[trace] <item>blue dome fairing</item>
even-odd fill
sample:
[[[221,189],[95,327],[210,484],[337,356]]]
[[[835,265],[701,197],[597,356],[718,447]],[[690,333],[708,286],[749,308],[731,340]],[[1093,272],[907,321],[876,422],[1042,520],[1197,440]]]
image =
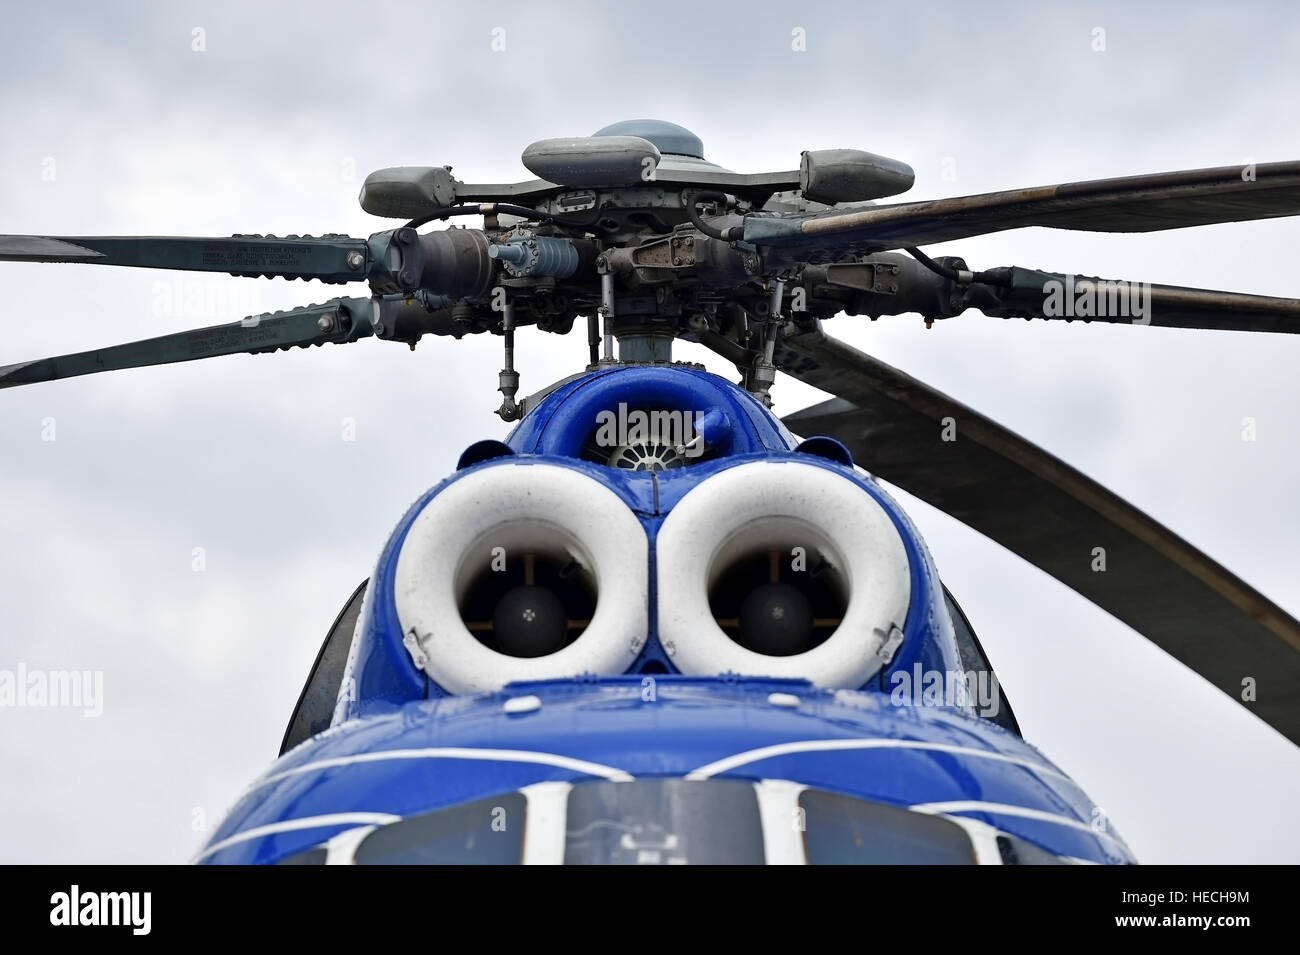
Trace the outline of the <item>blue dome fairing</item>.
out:
[[[588,476],[613,491],[639,519],[652,547],[663,521],[684,496],[711,476],[749,462],[791,461],[836,473],[871,497],[887,513],[906,549],[910,591],[901,647],[871,683],[877,692],[890,692],[890,675],[920,666],[927,672],[951,672],[962,669],[935,564],[909,516],[866,474],[820,454],[797,451],[798,441],[770,412],[745,391],[709,373],[689,367],[637,366],[599,370],[559,386],[530,411],[492,456],[464,468],[425,493],[401,519],[378,560],[355,637],[345,694],[340,699],[334,722],[393,709],[411,701],[441,697],[448,692],[413,663],[394,598],[398,558],[414,520],[433,498],[456,482],[470,479],[484,469],[509,465],[559,465]],[[582,457],[598,412],[621,405],[629,407],[664,406],[722,412],[730,426],[717,452],[687,466],[662,472],[626,471]],[[654,595],[657,580],[651,559],[649,637],[628,672],[676,672],[658,637]]]

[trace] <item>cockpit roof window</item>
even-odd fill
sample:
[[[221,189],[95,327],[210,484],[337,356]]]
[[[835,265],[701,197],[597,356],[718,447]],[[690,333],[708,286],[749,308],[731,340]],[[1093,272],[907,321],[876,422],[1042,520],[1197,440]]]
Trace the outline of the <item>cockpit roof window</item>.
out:
[[[627,783],[601,782],[575,787],[569,796],[564,863],[571,864],[763,864],[765,858],[762,826],[756,794],[751,782],[725,780],[702,782],[679,779],[656,779]]]
[[[975,852],[969,836],[958,824],[943,818],[819,790],[806,790],[799,795],[807,860],[809,865],[875,865],[908,864],[976,865]]]
[[[355,853],[354,862],[361,865],[483,864],[488,865],[519,864],[522,860],[526,805],[526,797],[520,791],[412,817],[378,828],[363,839]]]
[[[331,858],[327,846],[317,846],[282,860],[281,864],[355,863],[360,864],[518,864],[524,861],[524,834],[529,826],[549,828],[557,856],[543,860],[568,864],[764,864],[770,847],[794,831],[807,865],[970,864],[993,861],[981,856],[965,827],[948,818],[816,789],[791,790],[787,807],[773,814],[751,781],[727,779],[691,780],[675,778],[642,778],[631,782],[591,781],[576,784],[561,798],[564,811],[531,813],[527,792],[513,792],[414,816],[375,829],[364,836],[347,858]],[[1071,862],[1020,838],[997,832],[997,860],[1005,864],[1059,864]]]

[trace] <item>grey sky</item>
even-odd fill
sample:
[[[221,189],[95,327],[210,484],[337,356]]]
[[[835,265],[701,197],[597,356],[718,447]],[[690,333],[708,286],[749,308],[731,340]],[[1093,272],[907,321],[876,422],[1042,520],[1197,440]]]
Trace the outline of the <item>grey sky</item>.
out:
[[[961,4],[693,3],[623,4],[157,3],[37,5],[4,0],[0,41],[0,232],[71,234],[369,233],[392,225],[362,214],[355,197],[366,172],[386,165],[451,163],[470,182],[526,178],[518,157],[525,144],[647,115],[693,128],[712,160],[741,171],[792,168],[803,148],[856,146],[911,162],[921,198],[1161,170],[1300,157],[1300,22],[1287,4]],[[467,443],[508,430],[493,414],[499,338],[401,348],[377,341],[96,376],[0,392],[0,667],[103,670],[105,712],[0,708],[0,862],[184,861],[248,782],[268,765],[323,633],[413,497],[445,475]],[[1300,428],[1294,416],[1300,343],[1295,337],[1002,321],[969,314],[926,331],[917,317],[834,320],[829,330],[1008,425],[1106,484],[1219,560],[1293,613],[1300,613]],[[1300,751],[1134,633],[1024,562],[928,507],[901,494],[992,657],[1027,738],[1085,786],[1144,862],[1299,862]],[[125,341],[333,297],[335,286],[158,272],[4,263],[1,364]],[[951,244],[978,267],[1007,265],[1300,297],[1293,260],[1300,220],[1275,220],[1140,237],[1026,231]],[[584,342],[522,331],[519,362],[528,392],[579,368]],[[775,392],[782,414],[818,400],[815,390],[781,379]],[[1257,419],[1257,441],[1240,440],[1244,417]],[[806,30],[807,52],[790,49],[793,29]],[[193,548],[205,548],[207,570],[191,570]],[[356,441],[341,440],[343,418],[356,421]],[[505,28],[505,51],[491,49],[495,27]],[[1105,52],[1092,50],[1095,27],[1105,29]],[[726,374],[706,353],[681,353]]]

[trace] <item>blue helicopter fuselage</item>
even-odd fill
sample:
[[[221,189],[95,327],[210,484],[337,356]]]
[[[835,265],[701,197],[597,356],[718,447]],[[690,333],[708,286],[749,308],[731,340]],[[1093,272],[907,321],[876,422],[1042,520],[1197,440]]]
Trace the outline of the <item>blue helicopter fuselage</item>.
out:
[[[676,364],[601,368],[563,383],[536,403],[504,442],[484,441],[466,450],[455,473],[421,496],[398,523],[374,566],[328,728],[288,751],[245,792],[196,858],[201,863],[530,862],[1134,862],[1131,852],[1079,786],[1019,736],[1013,720],[997,719],[999,692],[990,668],[973,662],[931,556],[911,520],[838,443],[822,437],[800,442],[751,394],[701,369]],[[553,652],[503,652],[502,617],[468,611],[485,579],[528,552],[528,578],[512,578],[520,594],[536,591],[529,533],[547,536],[554,580],[586,579],[595,609],[562,612],[565,643]],[[763,654],[752,637],[784,639],[786,618],[812,606],[789,589],[822,572],[840,601],[832,610],[807,610],[813,642]],[[629,411],[681,411],[690,434],[675,443],[656,433],[594,442],[601,424],[625,428]],[[754,626],[745,568],[771,554],[770,619]],[[657,441],[660,453],[683,467],[629,469]]]

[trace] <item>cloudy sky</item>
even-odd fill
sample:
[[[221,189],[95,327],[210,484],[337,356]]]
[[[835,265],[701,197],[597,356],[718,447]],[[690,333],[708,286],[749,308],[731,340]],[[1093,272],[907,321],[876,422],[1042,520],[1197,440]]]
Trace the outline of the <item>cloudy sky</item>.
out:
[[[3,0],[0,39],[0,233],[57,235],[374,232],[394,224],[363,214],[355,198],[365,173],[380,166],[449,164],[468,182],[528,179],[517,157],[527,143],[647,115],[697,131],[711,160],[743,172],[793,168],[802,148],[857,147],[903,159],[917,169],[916,199],[1181,168],[1300,158],[1300,22],[1286,4],[981,4],[732,3],[583,4],[219,3],[29,4]],[[457,342],[425,341],[415,353],[383,341],[114,373],[0,392],[0,668],[103,671],[102,716],[63,709],[0,709],[0,862],[183,862],[248,782],[273,760],[288,716],[325,631],[410,501],[448,472],[466,444],[507,431],[495,416],[499,338]],[[995,320],[972,313],[925,330],[918,317],[834,320],[829,330],[993,417],[1089,473],[1224,563],[1292,613],[1300,613],[1299,338]],[[1028,564],[927,506],[902,495],[993,660],[1027,738],[1085,786],[1144,862],[1300,862],[1300,750],[1134,633]],[[85,266],[1,263],[0,364],[127,341],[332,297],[335,286]],[[1007,265],[1300,297],[1295,260],[1300,220],[1278,220],[1136,237],[1024,231],[944,246],[980,268]],[[525,329],[518,345],[525,393],[579,368],[586,344]],[[784,379],[775,392],[782,414],[825,396]],[[1244,417],[1257,419],[1257,441],[1240,439]],[[730,372],[704,352],[679,354]]]

